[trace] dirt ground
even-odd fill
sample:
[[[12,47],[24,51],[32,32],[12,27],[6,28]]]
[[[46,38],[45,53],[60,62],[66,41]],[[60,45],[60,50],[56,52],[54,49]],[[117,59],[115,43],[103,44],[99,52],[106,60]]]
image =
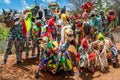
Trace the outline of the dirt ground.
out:
[[[109,67],[109,71],[107,73],[103,73],[99,71],[95,71],[95,73],[87,73],[80,77],[78,76],[78,72],[77,68],[74,67],[74,69],[75,75],[73,76],[69,76],[71,77],[66,76],[63,74],[59,75],[61,76],[56,76],[51,74],[47,72],[42,72],[39,79],[35,79],[34,76],[35,71],[38,67],[38,61],[37,59],[31,60],[33,59],[29,59],[27,60],[23,59],[23,65],[17,65],[16,62],[16,58],[15,54],[11,55],[10,55],[8,59],[8,61],[6,65],[1,65],[0,63],[0,80],[108,80],[106,79],[111,80],[120,80],[120,68],[113,68],[111,64]],[[118,40],[116,44],[118,49],[120,50],[120,39],[118,39],[119,37],[118,33],[116,37],[115,35],[116,40]],[[0,57],[0,62],[1,62],[3,58],[3,54],[1,54]],[[120,62],[120,54],[119,56],[119,64]]]
[[[110,64],[109,72],[105,73],[99,72],[101,71],[97,71],[94,73],[87,73],[85,74],[81,77],[78,76],[78,70],[75,68],[74,67],[75,75],[73,76],[69,76],[71,77],[65,76],[64,75],[64,74],[59,75],[61,76],[56,76],[51,74],[47,72],[42,72],[39,79],[35,79],[34,76],[35,71],[38,67],[38,60],[36,59],[34,60],[30,59],[26,61],[27,60],[23,59],[23,65],[17,65],[15,59],[15,55],[10,55],[8,59],[8,61],[6,65],[0,65],[0,80],[107,80],[105,79],[112,80],[120,80],[120,68],[113,68]],[[3,55],[0,55],[0,61],[2,61],[3,57]],[[120,43],[117,43],[118,48],[120,49]],[[119,64],[120,62],[120,54],[119,56]]]

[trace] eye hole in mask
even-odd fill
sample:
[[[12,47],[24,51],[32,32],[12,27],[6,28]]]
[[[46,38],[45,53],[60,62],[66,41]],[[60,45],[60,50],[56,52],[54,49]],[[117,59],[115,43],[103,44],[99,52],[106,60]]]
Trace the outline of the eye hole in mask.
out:
[[[103,38],[98,39],[101,41],[102,41],[105,39]]]
[[[95,17],[94,13],[93,15],[92,13],[91,17]]]
[[[74,35],[70,34],[66,36],[71,37]]]

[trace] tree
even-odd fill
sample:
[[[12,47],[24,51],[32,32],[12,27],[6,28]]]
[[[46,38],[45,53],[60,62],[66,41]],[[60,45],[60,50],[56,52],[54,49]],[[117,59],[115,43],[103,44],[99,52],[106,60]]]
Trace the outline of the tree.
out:
[[[74,5],[76,9],[80,9],[82,4],[88,0],[68,0],[70,3]]]
[[[117,0],[68,0],[70,3],[74,5],[76,9],[81,9],[82,4],[88,1],[92,1],[94,4],[95,8],[99,10],[107,8],[113,6],[114,3],[116,3],[119,1]],[[117,2],[116,2],[116,1],[117,1]]]

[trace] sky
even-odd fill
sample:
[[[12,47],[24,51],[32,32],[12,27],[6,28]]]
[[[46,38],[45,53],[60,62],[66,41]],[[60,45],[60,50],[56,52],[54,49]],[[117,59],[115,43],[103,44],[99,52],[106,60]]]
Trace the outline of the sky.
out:
[[[27,8],[30,8],[35,2],[34,3],[35,0],[0,0],[0,15],[2,13],[2,9],[9,10],[10,9],[23,10]],[[69,0],[36,0],[39,5],[46,7],[48,6],[46,5],[50,2],[55,1],[60,5],[60,7],[66,6],[68,10],[69,9],[72,9],[74,6],[67,1]]]

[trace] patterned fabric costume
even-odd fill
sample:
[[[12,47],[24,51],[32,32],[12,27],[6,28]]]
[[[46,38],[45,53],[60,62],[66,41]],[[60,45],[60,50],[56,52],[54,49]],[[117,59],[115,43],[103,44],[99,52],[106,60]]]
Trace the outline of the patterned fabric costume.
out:
[[[19,22],[19,24],[13,25],[13,28],[12,26],[8,35],[8,40],[7,47],[4,57],[4,61],[6,62],[9,54],[14,43],[16,51],[17,61],[21,61],[21,57],[22,45],[22,26]]]

